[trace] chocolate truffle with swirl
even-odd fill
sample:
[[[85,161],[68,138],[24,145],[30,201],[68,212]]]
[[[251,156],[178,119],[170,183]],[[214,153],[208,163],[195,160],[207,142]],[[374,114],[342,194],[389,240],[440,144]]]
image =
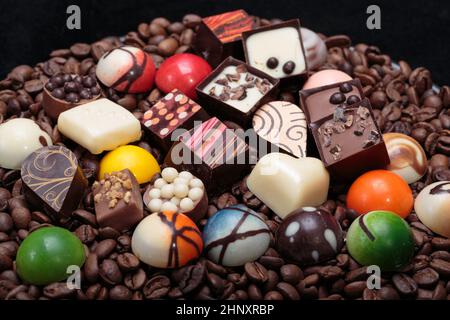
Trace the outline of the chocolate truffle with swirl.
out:
[[[55,218],[60,218],[69,216],[78,207],[88,183],[79,166],[76,156],[68,149],[62,146],[49,146],[38,149],[28,156],[22,164],[21,173],[23,184],[23,188],[25,196],[30,203],[37,208],[44,208],[49,215]]]
[[[269,142],[268,147],[268,153],[281,151],[292,155],[299,158],[306,156],[307,136],[306,118],[302,110],[297,106],[289,102],[283,101],[273,101],[262,106],[255,114],[253,118],[253,127],[260,140]]]

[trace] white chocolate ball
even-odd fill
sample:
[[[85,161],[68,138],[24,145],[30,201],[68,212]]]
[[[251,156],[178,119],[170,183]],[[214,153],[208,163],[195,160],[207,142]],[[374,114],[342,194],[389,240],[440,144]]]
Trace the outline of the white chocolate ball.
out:
[[[169,201],[164,203],[163,203],[161,207],[161,211],[168,211],[177,212],[178,210],[178,206],[173,203]]]
[[[189,186],[192,188],[198,187],[199,188],[203,188],[203,183],[200,179],[196,178],[195,178],[190,181]]]
[[[179,198],[183,198],[187,196],[189,191],[189,189],[187,185],[186,184],[176,183],[174,186],[174,195]]]
[[[149,198],[152,199],[159,199],[161,196],[161,190],[157,188],[152,188],[148,193]]]
[[[189,184],[189,180],[187,180],[183,178],[177,177],[179,178],[177,178],[172,182],[175,184],[182,184],[187,185]]]
[[[161,197],[165,199],[169,199],[173,197],[174,195],[174,185],[172,184],[165,184],[161,189]]]
[[[165,185],[168,183],[162,178],[158,178],[154,183],[154,187],[160,189]]]
[[[161,199],[153,199],[149,202],[148,207],[151,212],[160,212],[163,203]]]
[[[196,201],[200,200],[202,197],[204,193],[203,189],[196,187],[189,191],[188,196],[191,200]]]
[[[161,173],[162,178],[168,182],[173,182],[178,176],[178,172],[175,168],[169,167],[164,169],[163,169]]]
[[[179,199],[181,198],[174,197],[170,199],[170,202],[176,205],[177,206],[179,206],[181,200]]]
[[[179,178],[186,179],[184,180],[191,181],[189,180],[193,179],[193,175],[190,172],[186,171],[183,171],[179,173]]]
[[[10,120],[0,125],[0,167],[7,169],[20,169],[23,161],[32,153],[38,149],[48,145],[48,146],[52,146],[52,141],[49,135],[38,126],[33,120],[21,118]]]
[[[185,198],[181,200],[180,204],[180,208],[182,212],[185,212],[190,211],[194,209],[194,205],[193,201],[189,198]]]

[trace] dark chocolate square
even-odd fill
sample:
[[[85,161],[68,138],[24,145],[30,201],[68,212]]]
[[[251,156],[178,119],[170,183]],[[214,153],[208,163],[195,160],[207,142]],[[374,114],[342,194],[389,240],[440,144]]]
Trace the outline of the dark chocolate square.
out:
[[[193,128],[195,121],[204,121],[208,119],[208,115],[199,104],[190,99],[178,89],[175,89],[157,102],[151,109],[144,113],[144,115],[141,121],[144,127],[148,129],[150,140],[158,145],[164,151],[168,151],[168,150],[177,137],[173,137],[172,135],[176,129],[184,129],[189,130]]]
[[[223,120],[227,120],[235,122],[244,127],[248,126],[252,118],[255,111],[264,104],[275,99],[277,95],[279,80],[272,77],[255,68],[252,67],[239,60],[229,57],[224,61],[201,83],[197,86],[196,90],[199,101],[205,108],[209,114],[220,117]],[[219,76],[228,68],[234,68],[235,70],[226,73],[222,76]],[[242,108],[238,109],[236,104],[241,104]]]
[[[228,188],[246,173],[249,168],[249,146],[245,143],[243,139],[235,134],[234,130],[230,129],[223,123],[214,117],[179,137],[179,141],[173,145],[166,157],[164,162],[169,166],[174,167],[180,171],[185,170],[190,172],[203,181],[209,193],[216,194],[223,191]]]
[[[243,53],[241,37],[242,32],[254,29],[256,25],[253,18],[248,15],[244,10],[237,10],[203,18],[196,35],[193,45],[194,50],[209,62],[214,67],[221,63],[227,56],[232,56],[243,60]]]

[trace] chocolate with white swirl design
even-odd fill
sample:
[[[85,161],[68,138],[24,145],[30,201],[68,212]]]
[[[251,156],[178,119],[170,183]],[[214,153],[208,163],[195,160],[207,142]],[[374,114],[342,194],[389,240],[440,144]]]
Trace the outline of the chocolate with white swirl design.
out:
[[[22,164],[21,175],[23,182],[25,196],[32,204],[38,208],[44,207],[47,213],[57,218],[63,216],[68,216],[78,207],[88,183],[81,170],[78,165],[77,157],[68,149],[61,146],[49,146],[38,149],[28,156]]]
[[[255,114],[253,118],[253,127],[258,136],[292,155],[300,158],[306,156],[307,131],[305,115],[299,107],[289,102],[283,101],[273,101],[262,106]]]

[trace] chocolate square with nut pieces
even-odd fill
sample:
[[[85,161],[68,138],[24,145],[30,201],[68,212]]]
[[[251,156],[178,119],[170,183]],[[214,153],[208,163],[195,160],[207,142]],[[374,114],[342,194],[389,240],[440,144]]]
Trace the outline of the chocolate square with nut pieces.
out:
[[[245,10],[238,10],[204,18],[199,26],[193,45],[194,50],[206,60],[214,67],[220,64],[226,57],[231,56],[241,59],[244,57],[241,38],[242,32],[254,29],[256,25],[253,18],[247,14]]]
[[[177,137],[173,137],[172,135],[176,129],[184,129],[188,130],[192,129],[195,124],[194,121],[204,121],[210,118],[201,106],[194,101],[190,99],[178,89],[175,89],[161,99],[149,110],[145,112],[141,121],[143,125],[147,130],[149,134],[149,139],[160,147],[163,151],[167,152]]]
[[[197,86],[196,90],[199,101],[206,109],[209,114],[219,117],[223,120],[228,120],[237,123],[245,128],[249,127],[253,115],[257,109],[266,103],[275,99],[278,93],[279,80],[272,77],[257,69],[250,66],[239,60],[228,57],[203,81]]]
[[[179,141],[173,145],[166,157],[164,163],[168,166],[173,167],[180,171],[189,171],[203,181],[209,194],[217,194],[225,190],[241,178],[248,172],[249,166],[249,147],[242,138],[235,134],[234,130],[230,129],[223,123],[214,117],[179,137]]]

